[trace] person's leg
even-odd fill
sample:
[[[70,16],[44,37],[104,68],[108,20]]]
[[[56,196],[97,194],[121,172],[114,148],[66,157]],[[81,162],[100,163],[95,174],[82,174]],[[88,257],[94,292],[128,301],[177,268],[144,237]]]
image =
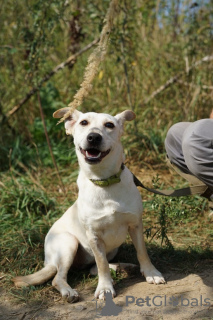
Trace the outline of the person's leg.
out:
[[[185,129],[182,138],[182,154],[184,155],[185,163],[190,172],[200,180],[203,182],[213,191],[213,119],[203,119],[197,121],[193,123]]]
[[[173,125],[169,130],[166,137],[165,142],[165,146],[168,158],[169,158],[170,162],[176,166],[183,172],[189,174],[191,174],[185,162],[184,156],[183,154],[182,145],[183,135],[185,131],[192,123],[190,122],[181,122]]]

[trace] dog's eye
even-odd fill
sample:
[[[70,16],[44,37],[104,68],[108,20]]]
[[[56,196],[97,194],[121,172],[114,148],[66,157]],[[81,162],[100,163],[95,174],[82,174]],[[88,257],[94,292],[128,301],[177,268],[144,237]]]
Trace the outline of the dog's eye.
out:
[[[84,126],[88,125],[88,121],[86,120],[84,120],[79,123],[83,126]]]
[[[106,124],[105,122],[105,127],[112,129],[116,126],[111,122],[107,122]]]

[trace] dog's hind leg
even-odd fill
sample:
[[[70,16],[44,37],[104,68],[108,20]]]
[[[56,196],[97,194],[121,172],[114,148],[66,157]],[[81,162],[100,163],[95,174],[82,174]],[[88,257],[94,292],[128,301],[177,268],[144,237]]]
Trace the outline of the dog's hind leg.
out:
[[[57,273],[52,282],[52,285],[61,293],[62,297],[67,299],[67,301],[71,303],[77,301],[78,301],[79,297],[78,292],[70,287],[67,282],[67,274],[74,260],[78,247],[78,241],[75,236],[68,232],[53,234],[50,233],[47,237],[45,245],[45,251],[46,253],[45,262],[52,265],[56,266],[57,270]]]
[[[140,269],[141,273],[145,276],[147,282],[156,284],[165,283],[165,281],[162,275],[152,264],[147,253],[143,235],[143,229],[142,220],[137,226],[129,228],[129,232],[137,252],[137,256],[140,264]]]

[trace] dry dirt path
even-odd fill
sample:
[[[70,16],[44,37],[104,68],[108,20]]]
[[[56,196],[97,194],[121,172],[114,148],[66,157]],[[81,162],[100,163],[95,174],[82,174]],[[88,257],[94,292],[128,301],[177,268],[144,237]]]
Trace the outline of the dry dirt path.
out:
[[[139,277],[129,278],[122,280],[122,287],[116,286],[118,296],[113,300],[114,304],[108,304],[107,311],[103,307],[107,304],[94,301],[91,291],[82,290],[80,293],[81,299],[77,304],[69,304],[60,300],[55,302],[48,301],[37,304],[18,304],[12,303],[5,295],[1,287],[0,310],[0,320],[52,320],[56,319],[60,320],[75,319],[97,319],[95,318],[123,320],[132,319],[136,320],[143,319],[149,320],[154,319],[172,320],[197,319],[213,319],[213,269],[211,265],[211,268],[207,268],[199,273],[186,275],[179,273],[171,272],[164,274],[167,280],[167,284],[157,286],[149,284]],[[115,316],[116,310],[115,305],[120,306],[119,313]]]

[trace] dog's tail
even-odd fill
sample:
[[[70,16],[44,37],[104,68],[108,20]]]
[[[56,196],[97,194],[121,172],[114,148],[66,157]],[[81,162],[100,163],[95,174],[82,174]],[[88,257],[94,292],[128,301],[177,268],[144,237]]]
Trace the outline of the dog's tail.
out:
[[[57,269],[55,266],[51,265],[46,265],[44,268],[37,272],[36,272],[33,274],[25,276],[19,276],[14,278],[13,281],[16,287],[24,287],[32,285],[38,285],[42,284],[50,279],[56,274],[57,270]]]

